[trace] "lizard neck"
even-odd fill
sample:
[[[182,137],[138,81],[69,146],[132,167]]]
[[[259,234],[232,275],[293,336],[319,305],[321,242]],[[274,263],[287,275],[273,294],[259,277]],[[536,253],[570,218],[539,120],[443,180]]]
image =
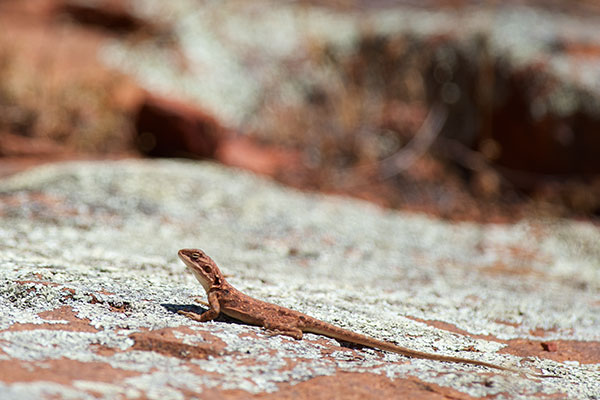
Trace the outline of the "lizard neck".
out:
[[[207,283],[207,286],[203,286],[207,294],[211,291],[215,291],[230,290],[234,289],[222,276],[218,275],[213,278],[212,283]]]
[[[204,275],[199,272],[197,268],[191,268],[191,271],[207,293],[211,290],[224,288],[223,287],[228,284],[224,278],[219,274],[214,275],[210,280]]]

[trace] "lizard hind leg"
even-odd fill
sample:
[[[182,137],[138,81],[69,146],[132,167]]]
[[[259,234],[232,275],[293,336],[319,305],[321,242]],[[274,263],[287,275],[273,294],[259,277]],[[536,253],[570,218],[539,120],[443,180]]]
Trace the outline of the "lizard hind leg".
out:
[[[302,339],[303,333],[301,329],[297,327],[292,325],[288,325],[280,323],[274,323],[271,321],[264,321],[263,326],[269,336],[273,336],[280,335],[289,336],[297,340]]]

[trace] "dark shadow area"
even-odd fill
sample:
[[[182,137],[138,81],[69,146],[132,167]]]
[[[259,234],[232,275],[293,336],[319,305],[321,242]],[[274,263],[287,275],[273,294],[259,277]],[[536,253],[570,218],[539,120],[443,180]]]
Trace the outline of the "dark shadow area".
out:
[[[206,308],[191,304],[187,305],[183,305],[167,303],[161,303],[161,306],[165,308],[169,312],[176,314],[180,311],[184,311],[193,312],[197,314],[201,314],[208,310]],[[220,313],[218,317],[213,321],[232,323],[245,324],[245,323],[236,319],[229,317],[222,313]],[[197,321],[190,320],[191,322],[198,323]]]
[[[167,303],[161,303],[161,306],[165,308],[168,311],[175,314],[179,312],[180,311],[186,311],[193,312],[198,314],[202,314],[203,312],[207,311],[207,308],[199,307],[201,306],[191,305],[183,305]]]

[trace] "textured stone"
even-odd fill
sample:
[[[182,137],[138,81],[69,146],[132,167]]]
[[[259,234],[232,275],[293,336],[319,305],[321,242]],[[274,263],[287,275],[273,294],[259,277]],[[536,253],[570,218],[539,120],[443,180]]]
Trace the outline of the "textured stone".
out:
[[[525,221],[515,225],[449,223],[421,216],[384,210],[362,202],[342,198],[302,194],[248,174],[207,163],[131,161],[72,163],[43,167],[0,181],[0,398],[226,398],[271,397],[329,398],[336,394],[358,398],[450,396],[454,398],[563,396],[590,399],[600,391],[597,350],[600,342],[599,251],[600,232],[595,225],[565,221]],[[176,258],[177,249],[198,246],[216,259],[234,286],[255,297],[290,307],[338,325],[417,350],[467,357],[561,376],[541,381],[472,366],[412,359],[375,350],[344,346],[334,340],[308,333],[301,342],[282,336],[268,336],[260,329],[225,318],[200,324],[177,314],[177,309],[198,309],[192,297],[203,294],[200,286]]]

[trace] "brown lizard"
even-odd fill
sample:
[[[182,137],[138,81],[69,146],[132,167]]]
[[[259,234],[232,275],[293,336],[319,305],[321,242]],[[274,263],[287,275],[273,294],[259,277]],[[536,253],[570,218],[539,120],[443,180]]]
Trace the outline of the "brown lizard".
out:
[[[181,249],[177,254],[194,275],[207,293],[209,309],[201,314],[181,310],[177,312],[199,322],[206,322],[214,319],[221,313],[239,320],[245,323],[260,326],[276,334],[286,335],[298,340],[303,338],[303,332],[319,334],[342,341],[393,352],[410,357],[448,362],[463,363],[487,367],[505,371],[515,372],[524,375],[522,371],[486,362],[457,357],[439,355],[413,350],[344,329],[299,312],[280,306],[252,298],[239,291],[227,282],[214,261],[202,251],[197,249]],[[551,375],[531,374],[538,377],[551,377]]]

